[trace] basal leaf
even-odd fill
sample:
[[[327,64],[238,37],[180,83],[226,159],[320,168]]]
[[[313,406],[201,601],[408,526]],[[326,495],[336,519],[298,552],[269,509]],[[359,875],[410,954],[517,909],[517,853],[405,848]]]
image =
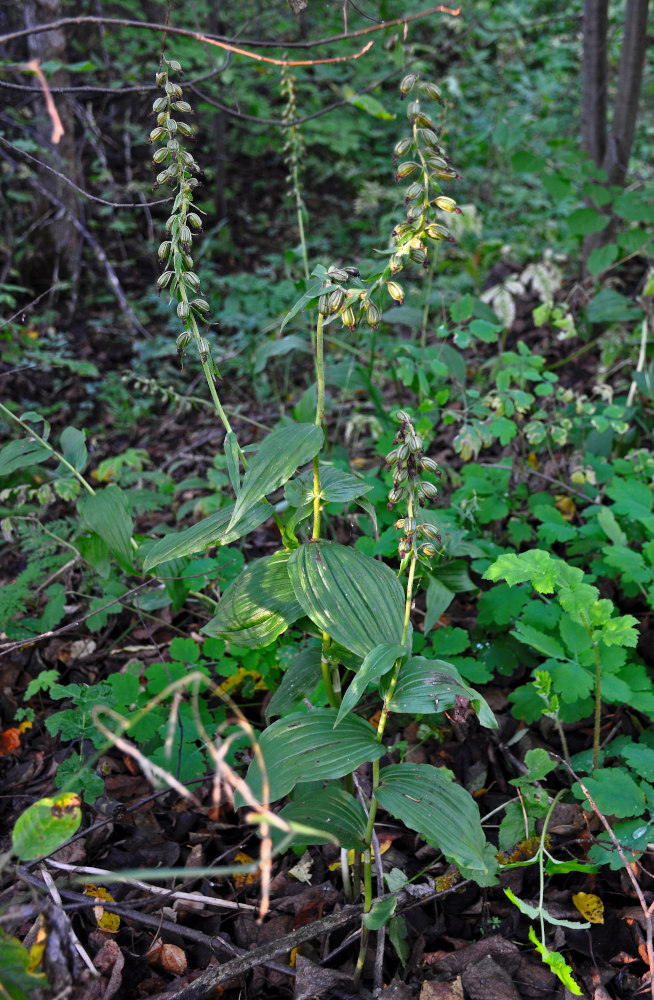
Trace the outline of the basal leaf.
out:
[[[486,841],[481,825],[478,807],[467,791],[449,780],[439,769],[427,764],[403,763],[382,768],[376,794],[381,806],[411,829],[416,830],[431,844],[436,846],[471,877],[485,884],[493,884],[497,866],[492,847]]]
[[[244,477],[241,489],[236,501],[229,526],[230,530],[246,512],[261,500],[267,494],[273,492],[286,482],[301,466],[313,459],[322,446],[324,437],[321,428],[309,423],[299,423],[278,428],[265,437],[255,456],[251,459]]]
[[[83,494],[78,500],[77,506],[80,514],[86,525],[103,539],[111,551],[127,565],[132,566],[133,553],[131,546],[133,523],[128,508],[127,497],[117,485],[111,483],[93,495]]]
[[[406,656],[406,648],[398,644],[388,643],[383,643],[373,649],[366,657],[347,690],[340,705],[335,726],[354,708],[365,691],[368,684],[390,671],[397,660],[401,657]]]
[[[363,850],[367,821],[363,807],[351,794],[334,784],[317,791],[304,794],[284,807],[280,812],[281,818],[289,822],[295,822],[324,831],[324,837],[314,835],[311,839],[300,838],[303,843],[312,845],[330,842],[335,837],[342,848]]]
[[[404,617],[404,593],[395,573],[386,565],[352,548],[333,542],[320,541],[302,545],[292,553],[289,563],[289,574],[298,600],[307,616],[333,639],[362,658],[381,643],[401,643]]]
[[[264,759],[269,787],[270,801],[274,802],[289,792],[297,783],[337,778],[350,773],[362,764],[379,759],[385,752],[385,747],[376,740],[376,732],[368,722],[352,714],[342,721],[337,730],[333,728],[337,713],[335,709],[325,708],[303,713],[294,713],[279,720],[266,729],[260,737],[259,744]],[[248,770],[246,781],[257,797],[261,796],[262,780],[256,756]]]
[[[302,609],[296,598],[288,573],[289,551],[281,550],[271,555],[253,562],[229,585],[219,602],[216,615],[201,630],[203,634],[227,640],[241,646],[252,648],[261,648],[270,644],[292,624],[302,613]]]
[[[272,515],[272,507],[267,502],[261,502],[248,509],[244,516],[231,526],[234,504],[216,512],[203,520],[178,532],[174,532],[159,539],[148,549],[144,564],[145,573],[164,562],[177,558],[194,554],[215,545],[225,545],[252,531]]]
[[[497,722],[490,708],[484,698],[463,680],[454,666],[444,660],[430,660],[420,656],[414,656],[403,665],[389,707],[391,711],[413,714],[432,714],[446,711],[454,707],[457,696],[470,701],[475,709],[481,724],[490,728],[497,728]]]

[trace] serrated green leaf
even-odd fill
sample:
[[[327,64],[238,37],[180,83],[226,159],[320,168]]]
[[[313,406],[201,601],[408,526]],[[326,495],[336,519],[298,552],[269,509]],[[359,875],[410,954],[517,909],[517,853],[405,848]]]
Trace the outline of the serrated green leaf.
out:
[[[470,877],[493,878],[497,867],[492,848],[486,841],[481,825],[478,807],[468,792],[445,777],[441,770],[430,765],[405,763],[382,768],[376,795],[381,806],[408,827],[420,833],[428,842],[438,847],[448,859],[472,872]]]
[[[81,495],[77,503],[78,510],[86,525],[100,536],[114,554],[128,566],[132,565],[133,554],[131,544],[133,529],[133,522],[129,512],[127,496],[116,484],[110,484],[93,495]]]
[[[432,660],[419,656],[413,656],[402,666],[389,707],[390,711],[414,714],[432,714],[446,711],[454,707],[457,697],[470,700],[478,715],[481,724],[489,728],[497,728],[497,722],[485,699],[463,680],[454,666],[444,660]]]
[[[313,459],[322,446],[324,438],[322,429],[310,423],[298,423],[276,429],[265,437],[255,456],[250,461],[228,526],[231,530],[246,512],[262,500],[266,494],[272,493],[281,486],[303,465]]]
[[[79,796],[73,793],[65,793],[54,798],[43,798],[32,805],[17,819],[12,832],[12,850],[21,861],[30,861],[50,854],[57,850],[74,835],[81,823],[81,802]]]
[[[368,684],[390,671],[399,657],[405,657],[407,653],[406,648],[398,644],[388,643],[383,643],[373,649],[365,658],[347,690],[339,708],[335,726],[354,708],[365,691]]]
[[[557,952],[550,952],[538,938],[533,927],[529,928],[529,937],[532,942],[541,956],[542,960],[568,989],[573,995],[582,996],[583,994],[581,989],[575,981],[572,975],[572,970],[565,961],[563,955]]]
[[[249,648],[261,648],[270,644],[301,616],[302,608],[296,599],[288,572],[288,564],[290,553],[286,550],[281,550],[271,555],[253,562],[228,586],[218,605],[216,614],[201,630],[202,634],[227,640],[237,645]]]
[[[191,555],[215,545],[225,545],[252,531],[270,517],[273,509],[267,502],[261,502],[250,508],[241,519],[231,526],[234,504],[220,510],[199,522],[178,532],[174,532],[159,539],[148,549],[144,562],[144,571],[148,572],[156,566],[173,559]]]
[[[564,650],[560,643],[553,637],[536,629],[521,620],[510,634],[522,642],[529,645],[546,656],[561,660],[566,658]]]
[[[270,801],[274,802],[289,792],[297,783],[337,778],[352,772],[363,763],[379,759],[386,751],[376,738],[376,732],[368,722],[353,715],[346,717],[335,732],[333,728],[337,713],[336,709],[324,708],[305,713],[294,713],[279,720],[266,729],[260,737],[259,744],[264,759],[269,787]],[[262,787],[261,774],[256,756],[247,772],[247,783],[257,797],[261,797]]]
[[[521,583],[530,582],[535,590],[541,593],[553,593],[559,578],[559,561],[552,558],[548,552],[538,549],[533,549],[522,554],[504,553],[484,572],[484,579],[495,581],[502,579],[510,586]]]
[[[631,615],[624,615],[617,618],[612,618],[603,625],[601,633],[602,641],[608,646],[616,645],[635,648],[638,643],[639,634],[636,627],[639,624],[637,619]]]
[[[365,849],[365,838],[367,819],[362,806],[351,794],[334,784],[317,791],[304,794],[284,807],[280,812],[280,817],[288,822],[296,822],[325,832],[323,837],[315,835],[310,839],[301,838],[303,843],[313,845],[337,841],[342,848],[361,850]]]
[[[396,576],[388,566],[354,549],[332,542],[320,541],[302,545],[292,553],[289,562],[289,574],[298,600],[307,616],[333,639],[363,659],[372,649],[383,643],[401,643],[404,619],[404,593]]]

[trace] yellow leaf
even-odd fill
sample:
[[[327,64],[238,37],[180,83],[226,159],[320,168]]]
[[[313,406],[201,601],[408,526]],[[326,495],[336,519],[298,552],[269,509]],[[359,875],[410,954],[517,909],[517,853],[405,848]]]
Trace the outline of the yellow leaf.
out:
[[[233,877],[235,887],[239,889],[257,882],[260,878],[260,872],[257,871],[240,874],[235,874]],[[243,852],[238,851],[233,860],[239,864],[248,865],[253,863],[255,859]]]
[[[113,902],[114,899],[105,888],[91,884],[85,884],[84,894],[93,897],[98,904],[94,908],[94,913],[99,929],[111,933],[116,933],[120,925],[120,920],[119,915],[106,911],[102,905],[102,902]]]
[[[597,895],[580,892],[572,896],[572,902],[579,912],[591,923],[604,923],[604,905],[602,900]]]
[[[576,512],[576,507],[572,499],[568,495],[557,494],[555,497],[555,508],[561,513],[565,520],[570,521],[574,519]]]
[[[535,470],[538,470],[540,464],[537,456],[534,452],[530,452],[528,456],[528,463],[531,468]]]

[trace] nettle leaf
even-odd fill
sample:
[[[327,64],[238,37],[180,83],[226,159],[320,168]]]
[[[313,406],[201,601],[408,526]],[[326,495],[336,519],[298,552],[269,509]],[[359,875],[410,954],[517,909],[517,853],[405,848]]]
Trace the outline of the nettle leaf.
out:
[[[365,848],[365,837],[367,818],[362,806],[351,794],[334,784],[317,791],[303,794],[280,811],[280,817],[290,823],[297,823],[325,833],[321,836],[314,833],[311,837],[301,834],[297,837],[303,844],[314,845],[337,841],[342,848],[362,850]]]
[[[552,636],[542,632],[522,621],[517,623],[516,627],[510,634],[522,642],[531,646],[539,652],[546,656],[561,660],[566,658],[563,648],[559,642]]]
[[[470,700],[479,718],[481,724],[489,728],[497,728],[497,722],[485,699],[464,681],[454,666],[444,660],[430,660],[420,656],[410,658],[402,668],[391,700],[388,707],[390,711],[414,714],[431,714],[444,712],[454,707],[457,697]]]
[[[357,704],[369,684],[390,671],[398,659],[407,655],[406,648],[396,643],[384,643],[377,646],[367,655],[345,693],[334,725],[337,726],[340,722]]]
[[[585,778],[583,783],[599,810],[605,815],[626,818],[641,815],[645,809],[646,797],[644,792],[630,775],[620,768],[595,769],[592,778]],[[572,790],[576,798],[581,800],[585,809],[591,809],[579,783],[575,783]]]
[[[235,505],[231,504],[194,525],[180,531],[171,533],[158,540],[148,549],[144,562],[145,573],[161,563],[174,559],[194,554],[215,545],[225,545],[252,531],[272,515],[272,507],[266,502],[260,502],[251,507],[237,522],[232,525],[232,517]]]
[[[245,513],[263,499],[266,494],[272,493],[286,482],[296,472],[298,468],[313,459],[322,446],[324,438],[322,429],[310,423],[299,423],[279,428],[266,436],[254,457],[249,464],[232,515],[229,525],[230,530]]]
[[[504,553],[484,572],[484,578],[492,581],[503,580],[510,586],[521,583],[530,582],[534,589],[540,593],[553,593],[559,578],[559,561],[552,558],[549,553],[538,549],[533,549],[520,554],[512,553]]]
[[[352,772],[362,764],[379,759],[387,749],[377,741],[375,729],[366,721],[354,715],[346,717],[335,732],[336,709],[324,708],[305,713],[293,713],[274,723],[260,735],[259,745],[265,764],[269,788],[269,799],[273,802],[289,793],[297,783],[319,781],[341,777]],[[262,779],[256,756],[247,771],[247,783],[258,798],[262,796]]]
[[[228,586],[218,605],[217,614],[201,630],[203,634],[224,639],[247,648],[261,648],[270,644],[302,615],[302,609],[296,598],[288,573],[289,551],[281,550],[270,556],[254,561]]]
[[[133,530],[133,522],[129,513],[127,497],[117,485],[111,484],[93,495],[81,495],[77,504],[79,512],[86,525],[100,536],[114,554],[130,567],[132,564],[133,553],[131,547],[131,541]]]
[[[376,795],[380,805],[393,816],[421,834],[428,843],[436,846],[469,877],[484,885],[494,884],[497,865],[493,847],[486,841],[481,825],[478,806],[468,792],[448,779],[442,770],[426,764],[405,763],[382,768]]]
[[[648,485],[631,479],[627,480],[615,476],[606,489],[607,495],[615,501],[613,509],[615,513],[637,521],[650,531],[654,530],[654,516],[651,509],[654,505],[654,493]]]
[[[292,553],[289,562],[289,574],[297,599],[308,617],[333,639],[362,658],[381,643],[401,643],[404,619],[404,593],[395,573],[386,565],[355,549],[332,542],[319,541],[302,545]]]
[[[654,781],[654,749],[644,745],[631,742],[621,750],[619,755],[625,762],[629,766],[638,774],[648,781]]]
[[[594,688],[595,684],[595,678],[593,674],[578,663],[572,661],[560,662],[551,661],[543,665],[550,671],[556,689],[559,693],[563,702],[570,704],[587,697]]]

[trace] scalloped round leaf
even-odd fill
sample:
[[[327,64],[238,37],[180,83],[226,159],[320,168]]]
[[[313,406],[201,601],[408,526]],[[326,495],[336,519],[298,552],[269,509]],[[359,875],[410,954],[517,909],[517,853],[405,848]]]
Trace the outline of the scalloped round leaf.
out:
[[[250,648],[261,648],[270,644],[302,615],[302,609],[296,598],[288,573],[289,551],[283,550],[253,562],[228,586],[218,605],[217,614],[200,630],[203,634],[231,641],[238,645]]]
[[[54,798],[43,798],[32,805],[17,819],[12,832],[12,847],[14,852],[21,861],[30,861],[50,854],[57,850],[72,837],[81,824],[81,799],[76,793],[65,793]]]
[[[416,830],[431,844],[436,846],[471,877],[483,884],[491,884],[490,879],[494,880],[497,863],[482,830],[477,804],[466,790],[450,781],[441,770],[430,765],[405,763],[382,768],[377,793],[378,802],[384,809],[411,829]]]
[[[333,639],[362,658],[381,643],[401,643],[404,617],[404,592],[395,574],[388,566],[357,550],[334,542],[318,541],[302,545],[292,553],[289,562],[289,574],[298,600],[307,616]]]
[[[272,803],[287,794],[297,783],[337,778],[350,773],[362,764],[379,759],[385,752],[384,746],[377,741],[375,729],[366,721],[356,716],[349,715],[334,732],[337,709],[324,708],[305,713],[293,713],[275,722],[262,733],[259,744],[264,760],[269,787],[269,799]],[[246,780],[254,795],[260,799],[262,794],[261,774],[256,756],[248,769]],[[242,805],[242,800],[238,799],[237,804]]]

